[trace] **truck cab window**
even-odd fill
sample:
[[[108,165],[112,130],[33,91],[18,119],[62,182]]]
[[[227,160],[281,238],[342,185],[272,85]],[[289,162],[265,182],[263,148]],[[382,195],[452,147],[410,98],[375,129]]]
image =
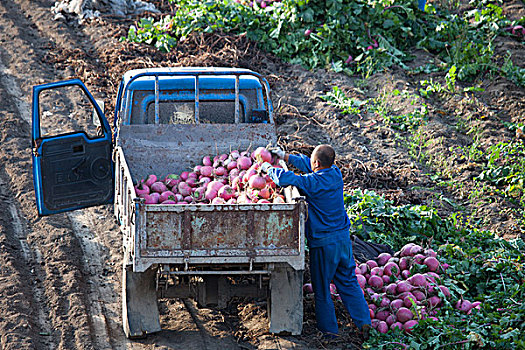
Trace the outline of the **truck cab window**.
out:
[[[85,92],[77,85],[71,85],[47,90],[40,91],[40,119],[41,137],[78,132],[85,132],[88,138],[96,138],[100,136],[96,126],[93,122],[93,113],[94,107]]]
[[[202,90],[199,99],[199,123],[222,124],[231,124],[235,123],[235,94],[233,90]],[[159,101],[159,124],[191,124],[195,123],[195,110],[194,91],[183,90],[185,91],[166,90],[160,92]],[[153,91],[145,90],[135,90],[133,94],[130,123],[133,124],[155,124],[155,96]],[[239,107],[239,123],[246,123],[259,122],[260,118],[256,121],[250,119],[259,106],[256,91],[247,89],[240,92]]]
[[[159,124],[194,124],[195,122],[194,103],[186,102],[164,101],[159,102]],[[146,124],[155,124],[155,102],[151,102],[147,104],[146,117]]]
[[[195,102],[164,102],[159,103],[159,124],[195,124]],[[234,113],[235,103],[232,101],[201,101],[199,104],[200,111],[199,115],[200,123],[210,123],[214,124],[235,123]],[[155,103],[149,103],[147,107],[147,124],[155,124]],[[244,120],[244,109],[241,102],[239,118],[241,124]]]

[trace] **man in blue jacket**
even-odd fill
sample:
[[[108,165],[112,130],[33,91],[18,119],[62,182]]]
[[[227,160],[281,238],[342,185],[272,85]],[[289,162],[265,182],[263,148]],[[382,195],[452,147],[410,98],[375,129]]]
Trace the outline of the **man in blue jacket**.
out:
[[[338,328],[334,305],[330,293],[330,282],[334,282],[344,305],[357,327],[363,331],[363,336],[367,338],[371,321],[368,306],[355,275],[355,266],[349,232],[350,223],[344,207],[342,175],[338,167],[334,165],[335,151],[330,145],[319,145],[314,149],[311,159],[304,155],[291,155],[278,148],[271,149],[272,153],[294,166],[306,174],[298,175],[280,168],[274,168],[268,163],[262,164],[262,170],[267,173],[278,186],[296,186],[305,197],[308,204],[308,218],[306,224],[306,235],[310,258],[310,271],[314,293],[316,319],[318,329],[324,333],[328,338],[338,335]]]

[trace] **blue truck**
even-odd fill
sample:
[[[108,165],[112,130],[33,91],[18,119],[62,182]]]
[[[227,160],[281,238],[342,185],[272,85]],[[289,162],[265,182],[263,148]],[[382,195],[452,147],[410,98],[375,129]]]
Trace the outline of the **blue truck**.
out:
[[[148,205],[136,194],[134,185],[149,174],[165,175],[193,168],[206,155],[225,153],[233,149],[247,149],[276,143],[277,137],[268,82],[259,74],[247,69],[225,68],[155,68],[128,71],[122,78],[115,103],[113,128],[106,118],[102,107],[79,79],[50,83],[33,87],[32,123],[32,149],[34,185],[38,215],[50,215],[97,205],[113,203],[115,217],[119,224],[123,242],[122,281],[122,321],[125,334],[128,338],[141,337],[161,330],[157,303],[159,298],[195,298],[200,306],[224,307],[232,296],[267,298],[269,329],[272,333],[301,334],[303,320],[302,283],[304,267],[306,204],[295,187],[285,188],[285,203],[278,204],[162,205]]]

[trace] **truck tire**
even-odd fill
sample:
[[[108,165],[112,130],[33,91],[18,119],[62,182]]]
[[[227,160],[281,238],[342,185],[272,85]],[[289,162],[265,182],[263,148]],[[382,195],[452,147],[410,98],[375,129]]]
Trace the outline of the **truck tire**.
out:
[[[303,319],[303,296],[302,292],[303,276],[303,270],[295,270],[288,265],[276,267],[271,273],[270,277],[268,310],[269,326],[270,332],[276,334],[285,333],[293,335],[300,335],[302,331]]]
[[[132,267],[123,265],[122,288],[122,319],[124,332],[127,338],[139,338],[144,337],[148,334],[160,331],[161,330],[157,300],[157,296],[155,282],[156,272],[156,268],[150,268],[144,272],[138,273],[132,271]]]

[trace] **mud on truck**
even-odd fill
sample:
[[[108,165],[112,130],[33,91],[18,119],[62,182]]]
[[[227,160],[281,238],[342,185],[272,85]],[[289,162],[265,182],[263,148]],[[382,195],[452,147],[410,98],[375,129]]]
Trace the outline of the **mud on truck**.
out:
[[[113,131],[104,114],[102,107],[79,79],[33,86],[32,151],[35,195],[39,215],[49,215],[113,202],[115,216],[122,234],[123,253],[122,268],[122,325],[127,338],[141,337],[161,330],[157,298],[194,298],[200,306],[225,306],[232,296],[267,298],[269,329],[272,333],[301,334],[303,318],[302,287],[304,263],[306,204],[295,187],[285,188],[285,204],[147,204],[137,195],[134,185],[149,174],[165,175],[191,169],[206,155],[225,153],[233,149],[247,149],[276,143],[276,131],[268,82],[259,74],[246,69],[222,68],[158,68],[128,71],[122,78],[115,104]],[[46,122],[50,118],[63,120],[60,129],[47,127]]]

